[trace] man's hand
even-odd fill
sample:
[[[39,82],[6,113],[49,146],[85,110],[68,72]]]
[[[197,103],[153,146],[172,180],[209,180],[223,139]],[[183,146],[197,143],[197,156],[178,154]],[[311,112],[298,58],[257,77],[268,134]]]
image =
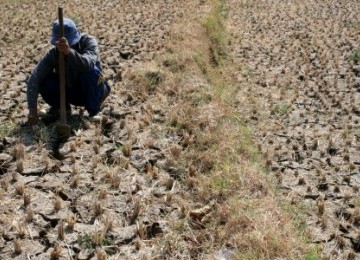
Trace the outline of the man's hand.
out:
[[[28,122],[31,125],[35,125],[39,123],[39,118],[38,113],[36,108],[31,108],[33,109],[29,109]]]
[[[66,56],[70,53],[70,49],[71,50],[67,40],[65,37],[60,38],[56,43],[56,46],[59,52],[62,53]]]

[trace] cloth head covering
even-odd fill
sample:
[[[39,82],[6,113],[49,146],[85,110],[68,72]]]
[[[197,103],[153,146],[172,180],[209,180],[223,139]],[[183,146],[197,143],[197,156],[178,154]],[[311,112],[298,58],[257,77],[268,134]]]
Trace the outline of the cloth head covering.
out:
[[[68,18],[64,18],[63,20],[64,24],[64,36],[67,40],[70,46],[74,45],[75,44],[80,40],[81,36],[79,31],[78,30],[74,21]],[[56,41],[60,38],[59,33],[59,20],[55,20],[53,24],[52,29],[52,36],[51,41],[50,41],[52,45],[55,45]]]

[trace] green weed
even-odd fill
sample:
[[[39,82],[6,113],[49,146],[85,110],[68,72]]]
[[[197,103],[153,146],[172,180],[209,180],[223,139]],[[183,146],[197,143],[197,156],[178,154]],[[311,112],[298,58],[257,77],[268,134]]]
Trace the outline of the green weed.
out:
[[[360,60],[360,49],[355,49],[350,55],[349,57],[351,61],[355,62],[353,63],[358,63]]]

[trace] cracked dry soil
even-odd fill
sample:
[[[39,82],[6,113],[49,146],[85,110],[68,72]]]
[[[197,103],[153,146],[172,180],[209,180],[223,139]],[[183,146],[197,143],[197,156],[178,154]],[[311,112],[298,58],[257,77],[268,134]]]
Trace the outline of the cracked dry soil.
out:
[[[360,123],[359,104],[360,96],[359,87],[360,75],[359,58],[355,56],[359,49],[360,21],[358,16],[360,5],[355,1],[250,1],[228,1],[229,19],[228,25],[232,36],[231,50],[235,62],[240,65],[238,79],[240,90],[238,98],[240,107],[243,102],[253,104],[243,109],[255,131],[256,140],[266,159],[266,163],[279,187],[282,196],[296,206],[304,208],[306,226],[310,228],[313,242],[323,245],[323,256],[332,259],[351,259],[360,257],[360,208],[359,191],[360,179],[359,170],[360,160],[359,151]]]
[[[115,259],[139,259],[166,257],[171,245],[166,235],[171,220],[182,218],[184,211],[177,186],[178,170],[171,163],[183,148],[180,144],[182,136],[175,132],[166,133],[162,128],[168,112],[162,109],[158,102],[145,98],[150,94],[136,86],[127,85],[123,80],[130,68],[152,59],[164,51],[171,27],[185,18],[185,14],[199,7],[199,2],[169,1],[165,0],[153,1],[104,1],[74,1],[63,3],[64,16],[73,18],[81,30],[98,38],[104,72],[114,90],[101,113],[103,120],[99,122],[90,122],[82,110],[75,108],[73,114],[68,120],[75,132],[65,143],[58,142],[53,131],[53,123],[43,120],[39,127],[30,128],[24,124],[27,115],[26,102],[26,79],[38,60],[50,47],[49,40],[52,22],[56,17],[57,3],[47,1],[7,1],[1,2],[0,72],[1,76],[0,89],[2,98],[0,102],[0,119],[4,128],[15,126],[15,132],[5,137],[0,146],[1,205],[0,210],[0,254],[2,259],[48,259],[52,257],[63,259],[94,259],[105,253]],[[186,249],[174,248],[178,252],[188,255]],[[45,109],[47,105],[40,103],[40,109]]]
[[[61,258],[96,259],[96,246],[101,245],[108,255],[117,258],[166,257],[171,248],[177,258],[191,255],[183,248],[172,248],[166,233],[172,220],[183,216],[181,191],[177,186],[178,169],[170,163],[181,151],[181,135],[171,132],[164,133],[162,124],[166,119],[168,111],[162,109],[155,100],[146,99],[135,86],[128,86],[121,80],[126,79],[128,69],[143,62],[151,60],[165,49],[171,27],[187,17],[188,13],[199,8],[199,2],[169,1],[106,1],[96,2],[88,0],[63,4],[65,15],[76,20],[81,30],[99,38],[103,69],[113,87],[113,93],[102,112],[103,122],[90,122],[80,109],[68,120],[77,131],[66,143],[57,143],[53,137],[52,124],[47,122],[39,127],[32,129],[22,124],[26,117],[25,81],[38,60],[49,47],[50,25],[55,17],[57,5],[46,1],[30,1],[23,3],[8,1],[0,5],[2,28],[0,43],[0,89],[2,97],[0,101],[0,120],[16,126],[15,137],[6,137],[0,145],[1,204],[0,213],[0,252],[3,259],[48,259],[57,249]],[[281,192],[281,196],[306,212],[305,221],[311,231],[313,242],[323,245],[323,256],[334,259],[355,258],[360,256],[359,145],[359,108],[360,68],[355,61],[360,27],[358,14],[360,6],[356,1],[269,1],[229,0],[226,4],[228,11],[228,25],[231,35],[230,49],[235,62],[240,65],[238,77],[239,93],[238,97],[241,114],[246,114],[254,130],[259,147],[266,157],[268,167]],[[250,101],[252,106],[240,106]]]

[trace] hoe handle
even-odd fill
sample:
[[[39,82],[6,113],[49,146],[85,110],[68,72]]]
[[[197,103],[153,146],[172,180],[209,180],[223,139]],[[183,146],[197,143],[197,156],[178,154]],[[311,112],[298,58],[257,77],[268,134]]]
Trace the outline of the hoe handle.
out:
[[[64,55],[63,53],[59,53],[59,71],[60,91],[60,122],[64,124],[66,124],[66,99],[65,78],[65,70]],[[58,7],[58,11],[59,29],[59,35],[60,37],[64,37],[64,32],[63,13],[63,9],[62,7]]]

